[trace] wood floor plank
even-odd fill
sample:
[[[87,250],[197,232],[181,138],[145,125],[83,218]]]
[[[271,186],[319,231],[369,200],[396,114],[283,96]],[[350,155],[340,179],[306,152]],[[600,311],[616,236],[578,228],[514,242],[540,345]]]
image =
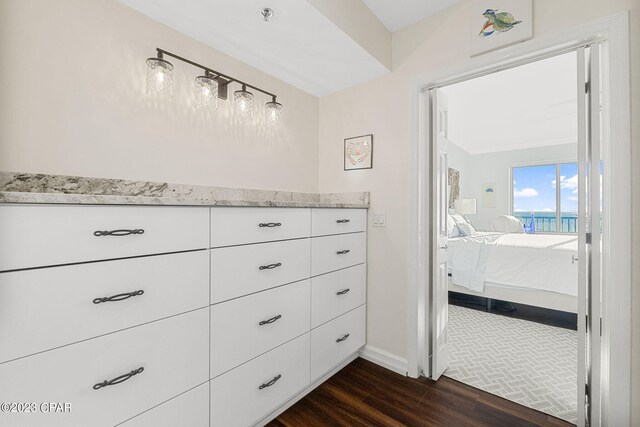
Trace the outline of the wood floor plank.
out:
[[[269,427],[379,426],[384,427],[417,426],[445,426],[449,427],[484,426],[490,427],[539,426],[567,427],[571,424],[482,391],[445,377],[436,382],[425,378],[410,379],[360,358],[354,361],[268,424]]]

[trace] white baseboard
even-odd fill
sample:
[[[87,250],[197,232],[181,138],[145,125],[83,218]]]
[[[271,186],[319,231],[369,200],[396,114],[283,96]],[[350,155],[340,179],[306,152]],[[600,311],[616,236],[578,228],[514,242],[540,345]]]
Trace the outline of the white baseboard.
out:
[[[360,357],[371,362],[402,375],[407,375],[408,371],[408,363],[407,359],[402,358],[396,355],[373,346],[369,345],[366,345],[360,352]]]

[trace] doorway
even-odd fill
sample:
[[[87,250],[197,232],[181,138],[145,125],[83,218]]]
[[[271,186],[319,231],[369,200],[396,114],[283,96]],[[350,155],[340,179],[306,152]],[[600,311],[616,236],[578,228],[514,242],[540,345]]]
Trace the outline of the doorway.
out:
[[[447,309],[447,336],[438,358],[446,358],[445,376],[574,424],[578,423],[578,328],[577,323],[579,270],[582,266],[578,258],[579,198],[586,195],[578,172],[578,53],[570,52],[432,90],[431,96],[437,107],[436,112],[439,186],[435,209],[437,218],[443,217],[436,250],[441,256],[437,278],[446,280],[447,305],[435,307],[434,313]]]
[[[447,220],[440,221],[431,209],[437,203],[428,194],[436,195],[444,179],[435,172],[446,164],[446,158],[431,151],[432,132],[439,119],[430,105],[432,90],[461,81],[599,43],[602,47],[603,98],[604,112],[601,123],[602,139],[601,153],[603,170],[610,172],[603,184],[604,201],[601,207],[603,211],[601,262],[602,269],[589,278],[602,278],[603,287],[594,286],[590,291],[602,292],[602,317],[592,305],[585,305],[584,311],[578,313],[578,325],[589,322],[589,329],[585,329],[585,346],[601,349],[601,353],[586,352],[588,365],[602,367],[601,373],[595,369],[585,370],[584,379],[591,381],[589,392],[600,398],[590,403],[591,425],[610,424],[628,424],[630,403],[628,378],[630,363],[630,308],[628,302],[630,290],[630,240],[628,234],[630,223],[630,166],[628,162],[630,149],[628,94],[628,35],[627,14],[623,13],[555,35],[508,49],[500,53],[477,59],[458,69],[423,79],[415,108],[416,128],[412,157],[411,176],[416,180],[412,192],[412,244],[411,277],[415,278],[416,287],[408,297],[411,302],[418,301],[415,310],[408,315],[410,333],[418,337],[409,347],[409,376],[420,372],[435,379],[446,369],[447,312],[433,309],[446,305],[448,271],[438,263],[447,258],[439,249],[446,249],[446,244],[438,245],[439,235],[424,225],[433,224],[440,233]],[[586,250],[577,257],[593,261],[592,252]],[[586,420],[578,419],[578,425],[586,425]],[[607,287],[606,283],[617,283],[615,288]],[[602,332],[602,345],[598,345],[599,335]],[[592,293],[589,304],[597,299]],[[578,298],[586,302],[587,295]],[[617,144],[609,144],[609,140],[615,140]],[[615,191],[610,191],[615,181]],[[432,255],[435,260],[431,268]]]

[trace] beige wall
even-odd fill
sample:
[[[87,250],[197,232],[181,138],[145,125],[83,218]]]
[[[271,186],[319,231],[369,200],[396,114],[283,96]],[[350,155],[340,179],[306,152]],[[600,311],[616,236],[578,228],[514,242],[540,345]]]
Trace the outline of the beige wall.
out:
[[[368,343],[402,357],[407,357],[407,317],[408,199],[409,188],[408,165],[410,142],[410,86],[417,76],[465,64],[469,59],[466,25],[468,1],[435,15],[393,35],[394,72],[390,75],[320,99],[320,191],[350,191],[371,190],[372,211],[382,211],[387,213],[387,227],[369,229],[368,298]],[[632,118],[632,160],[640,165],[640,120],[638,116],[640,107],[640,31],[640,3],[636,0],[563,0],[534,0],[534,34],[541,35],[559,31],[623,10],[631,10]],[[342,172],[342,138],[368,133],[375,134],[373,170]],[[633,273],[633,317],[632,389],[633,415],[636,425],[640,425],[640,312],[639,266],[636,262]],[[633,168],[633,212],[640,212],[640,168]],[[633,232],[633,255],[636,260],[640,251],[640,218],[635,214]]]
[[[181,183],[301,191],[318,191],[318,99],[158,23],[114,0],[0,0],[0,170],[163,181]],[[173,102],[156,103],[145,96],[145,58],[154,56],[156,47],[164,48],[276,93],[286,109],[286,126],[278,135],[267,135],[246,126],[233,126],[229,119],[229,101],[222,104],[213,118],[193,112],[192,83],[199,70],[176,61]],[[258,105],[261,109],[267,99],[256,94]]]

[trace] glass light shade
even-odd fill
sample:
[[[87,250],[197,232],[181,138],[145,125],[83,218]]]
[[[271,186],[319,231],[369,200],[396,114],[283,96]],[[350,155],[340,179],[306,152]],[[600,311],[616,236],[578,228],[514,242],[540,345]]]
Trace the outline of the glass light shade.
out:
[[[276,127],[280,126],[282,118],[282,112],[283,106],[279,103],[274,100],[265,104],[265,110],[267,123],[271,126]]]
[[[173,96],[173,72],[174,66],[169,62],[160,58],[149,58],[146,60],[147,70],[147,95],[160,95]]]
[[[204,109],[217,109],[217,104],[218,82],[213,78],[207,75],[196,77],[195,81],[196,91],[196,107]]]
[[[240,117],[247,118],[252,117],[254,108],[254,96],[250,91],[249,93],[244,86],[243,89],[234,92],[234,106],[236,114]]]

